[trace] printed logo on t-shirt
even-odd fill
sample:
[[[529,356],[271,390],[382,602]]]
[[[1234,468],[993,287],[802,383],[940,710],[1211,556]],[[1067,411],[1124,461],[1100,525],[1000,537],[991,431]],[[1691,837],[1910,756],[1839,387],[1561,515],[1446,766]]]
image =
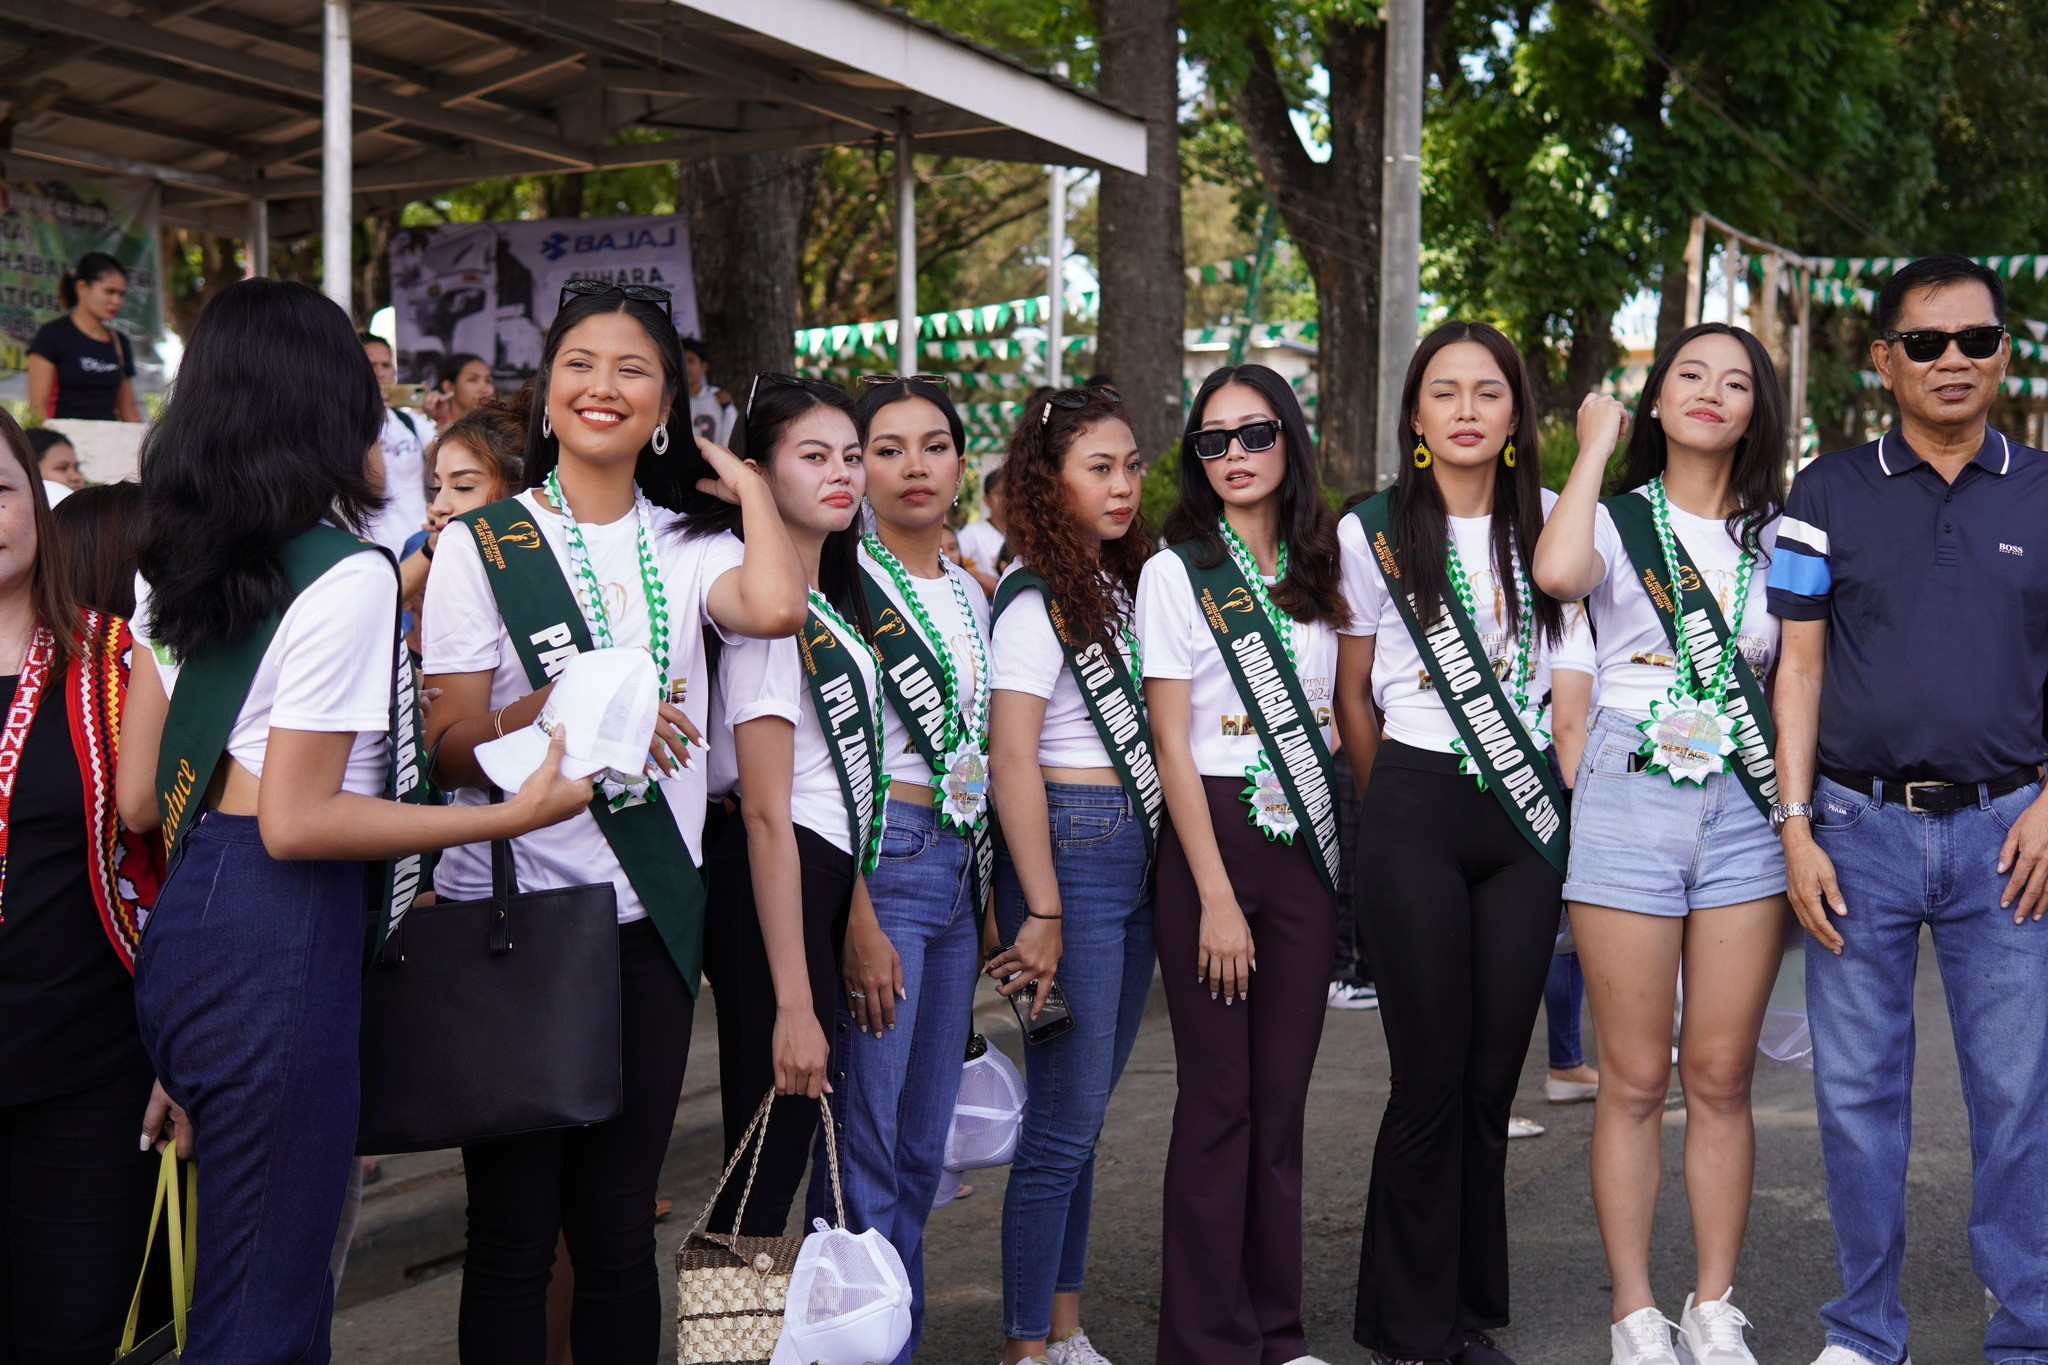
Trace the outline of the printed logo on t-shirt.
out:
[[[1220,716],[1220,734],[1224,737],[1256,737],[1258,733],[1256,718],[1248,714],[1225,714]],[[1331,711],[1328,706],[1313,706],[1317,727],[1325,727],[1330,723]]]
[[[120,364],[81,354],[74,357],[78,368],[84,373],[100,375],[107,374],[118,374],[121,370]]]

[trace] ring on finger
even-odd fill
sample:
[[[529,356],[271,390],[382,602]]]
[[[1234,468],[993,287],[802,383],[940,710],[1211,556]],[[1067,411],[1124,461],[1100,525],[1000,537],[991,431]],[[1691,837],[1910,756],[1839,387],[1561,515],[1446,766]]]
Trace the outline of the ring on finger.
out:
[[[849,997],[854,1000],[865,1000],[867,997],[865,991],[855,990],[849,990]]]

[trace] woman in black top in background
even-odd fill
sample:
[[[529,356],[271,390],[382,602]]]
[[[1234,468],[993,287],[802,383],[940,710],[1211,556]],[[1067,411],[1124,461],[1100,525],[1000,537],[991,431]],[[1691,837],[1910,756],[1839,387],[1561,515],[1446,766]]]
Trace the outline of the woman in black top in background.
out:
[[[138,422],[142,420],[131,382],[135,371],[134,342],[111,325],[124,302],[129,282],[125,268],[110,255],[94,252],[82,257],[75,270],[63,275],[59,294],[68,313],[43,325],[30,343],[28,369],[31,411],[53,418]]]

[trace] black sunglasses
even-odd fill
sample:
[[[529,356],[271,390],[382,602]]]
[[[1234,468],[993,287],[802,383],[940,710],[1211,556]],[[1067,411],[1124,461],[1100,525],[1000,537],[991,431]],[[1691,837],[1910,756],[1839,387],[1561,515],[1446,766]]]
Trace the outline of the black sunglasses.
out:
[[[772,386],[801,389],[821,398],[844,401],[846,396],[843,390],[826,381],[775,372],[758,372],[750,386],[744,412],[750,419],[752,407],[759,389],[764,382]]]
[[[1233,438],[1248,452],[1255,453],[1270,450],[1276,445],[1282,425],[1275,419],[1264,419],[1242,425],[1234,430],[1202,429],[1189,434],[1185,439],[1185,449],[1204,462],[1226,455]]]
[[[591,278],[572,278],[563,284],[558,300],[558,309],[572,297],[595,297],[613,293],[621,294],[629,300],[659,304],[673,323],[672,300],[670,291],[654,286],[639,284],[623,284]]]
[[[950,380],[947,376],[929,373],[918,373],[907,375],[896,375],[872,374],[859,376],[859,381],[865,388],[869,388],[898,383],[922,383],[934,385],[947,390],[950,386]]]
[[[1909,360],[1918,363],[1930,363],[1945,354],[1951,341],[1955,342],[1964,357],[1977,360],[1987,359],[1996,354],[2007,329],[1998,325],[1985,325],[1951,332],[1927,329],[1885,333],[1882,340],[1900,344]]]
[[[1115,389],[1106,385],[1098,385],[1089,387],[1059,390],[1047,395],[1045,403],[1041,410],[1041,427],[1045,426],[1049,421],[1051,410],[1056,406],[1064,410],[1071,411],[1082,409],[1097,397],[1105,398],[1114,404],[1121,405],[1122,399]]]

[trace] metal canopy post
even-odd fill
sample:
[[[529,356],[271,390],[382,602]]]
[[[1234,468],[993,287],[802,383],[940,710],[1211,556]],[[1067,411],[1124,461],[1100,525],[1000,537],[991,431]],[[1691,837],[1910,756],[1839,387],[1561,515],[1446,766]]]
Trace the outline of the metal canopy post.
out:
[[[350,0],[323,0],[322,290],[352,316],[352,49]]]
[[[905,376],[919,372],[916,210],[916,188],[909,120],[906,115],[900,122],[895,141],[895,166],[897,197],[897,222],[898,372]]]
[[[1055,389],[1063,387],[1064,311],[1064,273],[1067,257],[1067,167],[1050,166],[1049,202],[1048,298],[1046,384]]]
[[[260,196],[251,198],[248,204],[248,225],[245,246],[245,278],[256,278],[268,276],[269,236],[268,201]]]
[[[1386,9],[1385,155],[1383,173],[1376,454],[1372,462],[1378,487],[1390,486],[1396,478],[1403,449],[1400,397],[1408,363],[1417,341],[1420,284],[1421,208],[1420,161],[1424,92],[1424,21],[1422,0],[1391,0]]]

